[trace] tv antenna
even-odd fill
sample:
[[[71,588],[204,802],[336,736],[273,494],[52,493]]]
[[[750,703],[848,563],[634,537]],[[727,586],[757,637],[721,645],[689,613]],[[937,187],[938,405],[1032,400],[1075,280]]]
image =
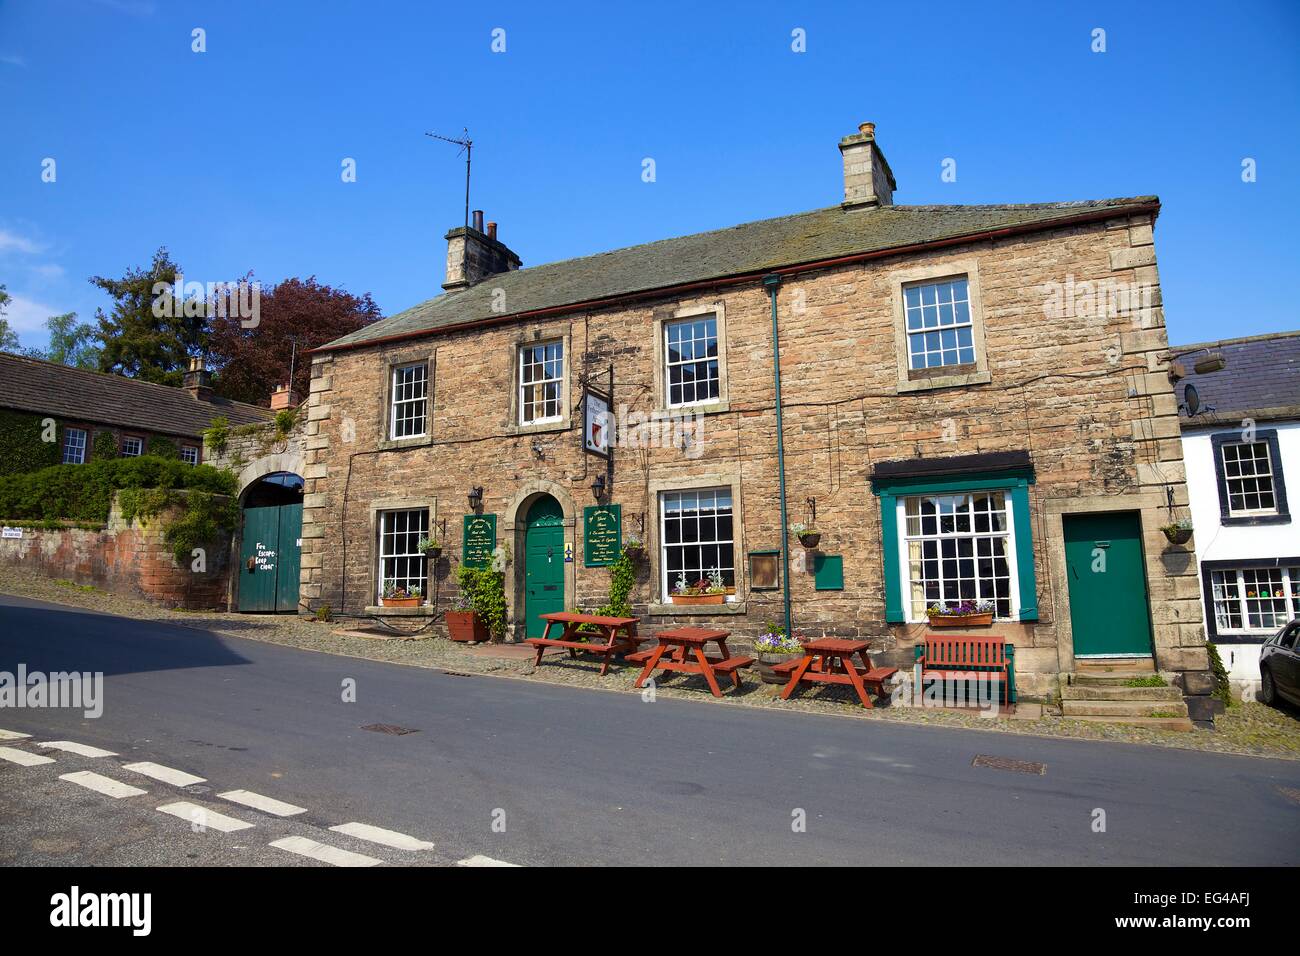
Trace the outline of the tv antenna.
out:
[[[433,132],[426,132],[426,136],[460,146],[466,157],[465,220],[465,227],[469,228],[470,167],[471,169],[472,150],[473,142],[469,137],[467,128],[463,128],[462,138],[447,137]]]

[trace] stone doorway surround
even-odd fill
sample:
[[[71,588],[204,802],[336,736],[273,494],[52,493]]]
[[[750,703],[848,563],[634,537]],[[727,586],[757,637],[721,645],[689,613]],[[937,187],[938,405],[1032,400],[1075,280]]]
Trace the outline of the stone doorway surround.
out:
[[[226,608],[228,612],[238,610],[238,565],[242,549],[242,512],[248,492],[263,478],[276,473],[290,473],[304,478],[305,462],[300,442],[289,441],[284,451],[261,456],[248,463],[240,470],[237,481],[238,487],[238,502],[241,512],[241,520],[231,537],[230,558],[232,570],[226,591]],[[300,584],[299,608],[303,605]],[[306,580],[300,567],[300,581]]]
[[[1163,559],[1166,541],[1159,527],[1164,522],[1166,503],[1163,493],[1152,490],[1113,495],[1047,498],[1042,506],[1046,555],[1050,572],[1050,598],[1056,623],[1058,666],[1060,673],[1073,673],[1076,667],[1064,539],[1063,516],[1069,514],[1092,514],[1108,512],[1136,512],[1140,520],[1144,567],[1152,622],[1152,647],[1156,669],[1182,670],[1184,635],[1181,629],[1188,623],[1199,626],[1200,620],[1182,623],[1172,619],[1161,604],[1179,596],[1178,583]],[[1195,564],[1191,566],[1192,586],[1195,591]]]
[[[574,530],[576,526],[576,505],[571,495],[561,485],[546,479],[533,479],[523,484],[509,505],[505,517],[505,539],[511,550],[509,563],[506,572],[505,592],[507,617],[506,634],[507,640],[517,642],[523,640],[526,624],[523,612],[525,601],[525,571],[523,559],[528,512],[534,502],[543,495],[548,495],[558,501],[562,510],[565,542],[574,545],[574,561],[566,562],[564,570],[564,609],[570,609],[576,605],[576,565],[578,558]]]

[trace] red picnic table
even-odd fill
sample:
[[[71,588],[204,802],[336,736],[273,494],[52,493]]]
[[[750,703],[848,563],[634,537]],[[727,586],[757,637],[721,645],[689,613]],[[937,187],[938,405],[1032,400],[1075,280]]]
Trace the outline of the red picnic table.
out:
[[[611,617],[573,612],[555,612],[539,615],[547,623],[541,638],[529,638],[524,642],[536,648],[535,666],[540,666],[544,652],[550,647],[567,648],[572,659],[580,651],[603,656],[601,675],[607,674],[611,655],[636,650],[640,642],[636,632],[637,618]],[[558,638],[550,638],[552,626],[563,625],[563,634]],[[583,626],[595,629],[595,633],[588,632],[589,638],[583,640]]]
[[[740,670],[753,665],[755,658],[730,655],[726,646],[729,631],[693,627],[684,627],[656,633],[657,647],[626,656],[625,661],[645,664],[634,686],[639,688],[655,669],[703,675],[713,695],[717,697],[723,696],[715,676],[719,674],[730,675],[735,689],[741,688]],[[704,652],[708,643],[717,643],[721,653],[721,657],[710,657]]]
[[[790,674],[790,679],[780,694],[782,699],[788,699],[800,683],[851,684],[865,708],[874,708],[867,687],[883,693],[883,683],[897,672],[898,668],[873,666],[867,654],[869,643],[865,641],[825,638],[803,644],[804,657],[773,666],[773,671],[780,674]],[[854,660],[855,656],[862,661],[861,667]]]

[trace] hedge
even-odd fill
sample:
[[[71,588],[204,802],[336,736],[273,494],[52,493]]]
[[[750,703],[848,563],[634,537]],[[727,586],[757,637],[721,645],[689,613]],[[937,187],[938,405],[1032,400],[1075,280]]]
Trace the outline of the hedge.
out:
[[[42,416],[0,410],[0,476],[29,472],[58,464],[60,459],[60,447],[58,441],[43,441]]]
[[[36,471],[0,477],[0,519],[39,521],[53,519],[106,523],[108,519],[113,497],[118,490],[148,488],[171,489],[191,489],[234,497],[237,493],[237,480],[233,473],[205,465],[191,466],[178,460],[147,456],[90,462],[82,465],[57,465]]]

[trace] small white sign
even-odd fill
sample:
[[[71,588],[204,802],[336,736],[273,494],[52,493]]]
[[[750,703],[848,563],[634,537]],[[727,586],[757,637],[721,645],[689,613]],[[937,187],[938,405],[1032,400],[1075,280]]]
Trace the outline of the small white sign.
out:
[[[23,529],[14,527],[5,526],[0,531],[0,538],[7,539],[23,539]]]

